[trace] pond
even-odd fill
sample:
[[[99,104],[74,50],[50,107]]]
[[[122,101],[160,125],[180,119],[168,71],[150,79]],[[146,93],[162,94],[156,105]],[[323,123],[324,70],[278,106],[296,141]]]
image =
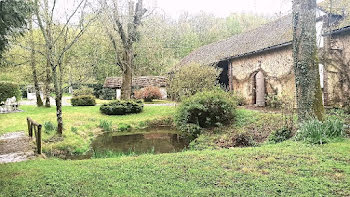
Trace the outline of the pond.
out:
[[[95,154],[110,152],[116,153],[127,154],[134,153],[132,154],[153,153],[157,154],[160,153],[166,153],[177,152],[181,151],[188,146],[188,141],[171,128],[164,127],[162,128],[155,128],[144,130],[135,130],[130,133],[123,134],[117,133],[106,133],[99,136],[92,142],[92,148]]]

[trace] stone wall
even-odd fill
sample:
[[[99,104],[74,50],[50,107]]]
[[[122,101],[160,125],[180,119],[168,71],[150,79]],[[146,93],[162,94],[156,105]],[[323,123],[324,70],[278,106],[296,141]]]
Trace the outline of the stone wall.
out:
[[[350,49],[350,31],[337,35],[333,35],[330,42],[330,50],[321,51],[321,62],[325,67],[325,95],[327,99],[327,105],[338,105],[342,105],[348,100],[350,100],[349,96],[350,96]]]
[[[292,46],[288,46],[281,48],[272,50],[257,54],[234,59],[231,62],[231,67],[230,71],[233,72],[230,74],[234,92],[243,95],[246,99],[246,104],[255,104],[255,74],[260,71],[264,72],[265,82],[265,87],[266,95],[277,95],[281,99],[287,99],[292,100],[295,96],[295,86],[293,66]]]

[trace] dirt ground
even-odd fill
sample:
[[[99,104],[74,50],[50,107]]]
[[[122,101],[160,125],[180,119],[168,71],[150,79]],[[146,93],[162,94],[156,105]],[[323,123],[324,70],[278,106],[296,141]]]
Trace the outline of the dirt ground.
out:
[[[18,162],[27,160],[35,157],[34,149],[34,145],[31,138],[30,138],[23,132],[11,132],[13,133],[8,133],[1,136],[0,137],[0,164],[3,163]]]

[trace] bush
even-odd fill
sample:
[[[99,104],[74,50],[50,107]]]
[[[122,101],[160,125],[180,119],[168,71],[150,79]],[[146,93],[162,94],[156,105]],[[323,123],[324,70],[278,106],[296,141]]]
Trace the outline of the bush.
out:
[[[282,142],[289,139],[293,136],[292,129],[291,129],[287,127],[284,127],[280,129],[275,131],[270,134],[269,139],[270,142],[277,143]]]
[[[206,128],[217,127],[229,123],[234,119],[235,115],[236,103],[233,98],[227,93],[220,89],[215,89],[215,90],[198,93],[195,95],[184,100],[177,110],[175,118],[176,126],[185,134],[191,137],[196,138],[200,133],[202,128]]]
[[[77,96],[72,98],[71,101],[72,106],[95,106],[96,104],[95,97],[90,95],[84,95],[82,96]]]
[[[118,126],[118,131],[123,132],[127,131],[131,129],[131,125],[123,123],[120,123]]]
[[[94,92],[92,88],[89,88],[85,86],[81,87],[80,89],[74,90],[73,95],[75,97],[81,96],[92,95],[94,94]]]
[[[197,64],[193,64],[188,66],[183,67],[178,71],[175,74],[171,80],[169,85],[168,92],[174,100],[181,100],[182,97],[188,97],[193,95],[199,92],[212,89],[217,83],[217,78],[219,77],[220,71],[214,67],[210,66],[201,66]]]
[[[152,102],[153,99],[161,99],[162,97],[162,95],[160,89],[158,87],[150,86],[148,87],[147,87],[137,91],[135,91],[134,95],[136,99],[142,99],[146,102]]]
[[[103,91],[103,84],[94,84],[87,86],[93,88],[93,95],[97,98],[101,98]]]
[[[4,102],[9,98],[16,97],[17,101],[20,98],[21,92],[18,84],[9,82],[0,82],[0,102]]]
[[[101,98],[104,100],[112,100],[116,99],[116,90],[108,88],[103,88],[102,91]]]
[[[103,131],[107,132],[111,132],[112,130],[112,122],[110,121],[104,120],[100,120],[100,122],[99,126],[102,130],[103,128]]]
[[[300,141],[304,141],[313,144],[323,144],[328,142],[332,139],[345,136],[344,127],[344,123],[338,119],[327,119],[326,121],[322,122],[315,119],[308,121],[301,125],[300,129],[298,131],[296,137],[296,139]]]
[[[101,113],[108,115],[123,115],[135,113],[140,113],[143,109],[143,105],[141,101],[133,101],[129,100],[131,101],[115,101],[108,104],[103,104],[100,108]]]
[[[283,103],[280,99],[276,94],[271,94],[273,95],[267,95],[266,98],[266,105],[269,107],[273,108],[278,109],[282,107]]]
[[[233,96],[236,101],[238,106],[244,106],[245,104],[245,99],[243,95],[241,93],[235,92],[233,95]]]
[[[50,134],[51,132],[56,130],[56,126],[50,121],[46,122],[45,122],[43,126],[44,126],[45,132],[45,133]]]
[[[232,146],[235,147],[244,147],[255,146],[256,144],[253,139],[253,138],[249,133],[245,132],[243,133],[239,133],[233,136],[232,141]]]
[[[27,86],[23,85],[21,85],[20,88],[20,93],[21,91],[20,95],[22,98],[23,99],[27,98]]]

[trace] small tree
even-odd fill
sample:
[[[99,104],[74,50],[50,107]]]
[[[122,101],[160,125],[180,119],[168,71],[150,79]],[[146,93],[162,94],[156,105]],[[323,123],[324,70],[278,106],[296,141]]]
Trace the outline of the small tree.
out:
[[[181,69],[176,72],[170,81],[170,83],[168,91],[174,100],[179,100],[183,97],[187,97],[203,91],[212,89],[217,83],[217,79],[220,73],[220,70],[214,67],[208,66],[201,66],[197,64],[193,64],[181,68]]]
[[[39,28],[40,29],[44,39],[45,50],[44,55],[46,56],[47,64],[51,71],[54,88],[56,108],[57,124],[58,122],[57,133],[61,135],[63,132],[62,103],[64,68],[64,58],[67,53],[77,42],[98,14],[94,17],[86,21],[85,20],[85,13],[84,11],[87,5],[87,0],[80,0],[70,15],[65,16],[67,19],[63,25],[57,25],[55,20],[56,8],[56,1],[50,2],[47,0],[35,0],[34,3],[35,16],[36,16]],[[72,21],[73,17],[80,13],[81,15],[79,23],[74,25]]]

